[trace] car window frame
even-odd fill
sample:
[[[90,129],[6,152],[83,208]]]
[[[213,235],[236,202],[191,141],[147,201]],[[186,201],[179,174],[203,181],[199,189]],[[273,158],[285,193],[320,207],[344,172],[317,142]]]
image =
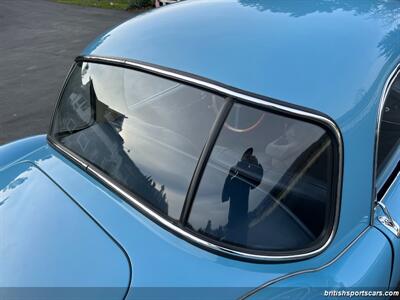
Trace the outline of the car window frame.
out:
[[[257,250],[235,245],[228,242],[219,241],[209,236],[202,234],[191,228],[186,228],[190,233],[222,247],[232,248],[237,251],[246,251],[253,254],[260,255],[263,253],[268,253],[276,256],[285,254],[286,255],[290,255],[291,253],[312,252],[316,248],[325,242],[326,242],[329,237],[326,233],[322,235],[322,237],[313,242],[309,247],[302,248],[301,250],[287,251],[282,250],[276,251]],[[208,163],[208,158],[202,168],[201,173],[193,186],[191,185],[193,191],[192,198],[185,202],[187,209],[186,215],[180,220],[186,226],[194,202],[196,197],[196,193],[200,185],[201,181],[202,175]],[[258,105],[246,102],[239,99],[233,99],[233,105],[237,103],[248,106],[268,112],[270,111]],[[330,218],[331,223],[323,230],[331,231],[335,216],[335,210],[325,211],[326,218]],[[222,130],[222,125],[213,141],[213,145],[215,145]],[[280,112],[271,112],[273,113],[284,117],[288,117],[287,114]],[[326,132],[330,137],[330,142],[335,143],[328,129]],[[335,163],[333,163],[332,178],[334,180],[336,172],[334,171]],[[290,116],[291,119],[296,119],[301,121],[305,120],[294,116]],[[214,147],[211,147],[211,151],[208,155],[209,158]],[[316,125],[308,120],[307,119],[307,123]],[[336,207],[333,204],[331,208]],[[336,149],[334,145],[332,149]],[[332,156],[336,156],[334,152]],[[332,201],[332,195],[330,195]]]
[[[393,70],[388,77],[386,81],[380,98],[377,116],[376,127],[375,141],[374,156],[374,180],[373,184],[374,188],[373,197],[373,202],[371,216],[371,222],[373,225],[375,207],[376,207],[378,202],[383,200],[387,192],[390,188],[393,183],[400,172],[400,144],[395,150],[395,154],[390,157],[386,164],[378,175],[378,152],[379,146],[380,132],[382,120],[383,110],[387,99],[390,93],[391,88],[396,80],[400,80],[400,62]]]
[[[78,56],[67,77],[61,90],[51,123],[49,133],[47,137],[49,142],[56,150],[69,157],[90,175],[97,179],[145,215],[169,231],[183,238],[187,241],[206,250],[235,259],[266,262],[271,261],[283,261],[303,259],[317,255],[326,249],[332,241],[337,231],[341,199],[343,171],[343,142],[341,133],[336,123],[329,117],[320,112],[267,97],[251,93],[188,73],[139,61],[89,55],[90,56]],[[235,102],[252,106],[317,125],[322,128],[329,134],[334,145],[334,152],[335,160],[333,164],[334,169],[333,184],[334,195],[330,196],[334,202],[332,206],[332,221],[323,241],[311,249],[307,248],[299,251],[270,253],[272,251],[253,251],[241,248],[237,249],[229,245],[218,245],[214,240],[208,239],[193,232],[182,223],[182,218],[177,221],[154,210],[136,195],[119,184],[103,172],[56,141],[50,134],[56,113],[59,107],[64,91],[75,65],[81,62],[98,63],[131,69],[155,75],[196,87],[222,96],[227,99],[225,106],[220,112],[212,128],[209,136],[200,156],[189,186],[181,216],[190,211],[190,207],[186,207],[189,200],[193,203],[196,189],[200,183],[201,177],[217,138],[229,113],[230,109]]]

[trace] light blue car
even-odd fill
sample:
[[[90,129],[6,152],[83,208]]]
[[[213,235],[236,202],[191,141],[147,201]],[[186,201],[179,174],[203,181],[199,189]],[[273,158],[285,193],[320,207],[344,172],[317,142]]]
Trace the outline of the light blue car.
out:
[[[393,296],[400,280],[400,123],[400,1],[328,0],[314,1],[196,0],[183,2],[142,14],[100,36],[77,57],[60,95],[48,134],[24,139],[0,147],[0,299],[304,299],[346,295]]]

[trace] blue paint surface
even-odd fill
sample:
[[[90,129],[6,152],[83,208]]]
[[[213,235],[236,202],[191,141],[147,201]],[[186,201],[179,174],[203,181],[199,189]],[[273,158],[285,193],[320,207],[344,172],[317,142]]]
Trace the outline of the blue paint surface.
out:
[[[319,111],[331,117],[338,125],[344,140],[344,180],[338,237],[349,234],[354,237],[369,223],[372,200],[373,157],[378,106],[385,82],[389,75],[400,61],[400,5],[399,1],[375,1],[371,0],[355,1],[270,1],[236,0],[208,1],[196,0],[185,2],[149,12],[128,21],[101,36],[85,49],[81,54],[117,57],[142,61],[198,75],[240,89]]]
[[[25,182],[43,182],[35,188],[49,188],[64,204],[49,203],[50,194],[39,197],[48,212],[59,213],[63,206],[72,201],[50,183],[48,179],[34,167],[6,167],[16,160],[26,160],[39,167],[68,193],[89,214],[118,241],[126,252],[132,265],[133,277],[130,285],[135,288],[158,287],[240,287],[231,290],[231,297],[237,297],[250,289],[270,280],[292,272],[320,267],[333,259],[368,226],[370,220],[375,132],[378,104],[386,79],[400,61],[400,3],[396,1],[260,1],[244,0],[208,1],[198,0],[185,2],[149,12],[124,23],[101,36],[85,49],[81,54],[108,56],[138,60],[194,74],[234,87],[319,111],[328,115],[337,123],[343,137],[344,149],[344,172],[339,227],[332,243],[321,255],[305,260],[288,263],[260,264],[245,262],[219,256],[192,245],[155,224],[47,144],[45,137],[41,136],[0,147],[0,181],[4,187],[24,168],[30,169],[32,179]],[[388,240],[379,232],[372,228],[350,251],[331,267],[303,277],[296,277],[286,283],[301,285],[312,280],[321,287],[325,283],[347,286],[382,284],[388,283],[387,272],[392,256]],[[64,238],[49,236],[48,241],[68,242],[69,247],[75,247],[85,231],[94,234],[93,240],[83,243],[82,261],[87,273],[78,274],[77,281],[92,273],[94,282],[103,283],[107,277],[99,266],[90,265],[94,260],[108,256],[125,267],[121,255],[79,209],[75,207],[67,213],[83,227]],[[65,279],[69,284],[73,266],[67,259],[65,272],[54,277],[51,282],[57,285]],[[125,271],[111,281],[114,285],[126,279]],[[16,203],[24,197],[15,193]],[[0,207],[0,213],[8,203],[7,199]],[[55,271],[55,264],[49,264],[50,271]],[[8,284],[7,280],[3,275],[1,283]],[[55,244],[56,250],[61,250],[61,245]],[[98,249],[90,255],[89,249]],[[39,269],[39,259],[34,266]],[[129,295],[135,297],[133,288]],[[344,276],[339,278],[337,272]]]
[[[375,228],[371,228],[345,253],[341,256],[332,264],[325,266],[319,270],[308,270],[303,273],[291,277],[285,280],[279,281],[267,288],[261,290],[248,299],[291,299],[291,297],[298,299],[327,299],[325,292],[338,291],[336,292],[349,291],[386,291],[390,280],[390,272],[392,265],[392,253],[390,247],[388,247],[386,238],[380,231]],[[372,299],[377,299],[380,297],[372,297]]]
[[[27,162],[21,162],[5,169],[1,172],[0,183],[0,285],[1,289],[0,294],[4,299],[23,298],[27,294],[38,299],[51,299],[61,291],[72,297],[74,293],[89,298],[103,299],[106,294],[108,299],[121,299],[127,290],[130,278],[130,266],[127,258],[122,250],[87,214],[40,170],[32,164]],[[113,288],[102,290],[98,288]]]
[[[239,261],[234,259],[222,257],[199,248],[179,238],[148,219],[122,199],[113,193],[54,149],[44,141],[43,146],[24,159],[35,164],[56,182],[73,198],[104,228],[116,239],[127,253],[132,266],[133,277],[130,284],[132,288],[129,293],[129,297],[148,296],[151,287],[158,287],[150,293],[156,299],[162,299],[169,293],[178,294],[184,299],[196,290],[200,298],[218,293],[221,299],[237,298],[252,289],[268,281],[296,271],[317,268],[333,260],[352,240],[354,235],[358,228],[346,235],[336,236],[334,241],[326,251],[319,255],[310,259],[288,263],[263,264]],[[366,269],[363,274],[367,274],[370,282],[374,276],[377,264],[370,264],[374,261],[381,260],[386,263],[379,266],[380,272],[387,268],[387,262],[391,263],[391,254],[389,244],[383,235],[375,229],[374,234],[368,236],[368,241],[354,248],[348,261],[352,261],[350,269],[356,271],[363,263]],[[324,270],[324,276],[333,282],[340,279],[336,275],[336,270],[331,272]],[[370,251],[364,252],[367,244],[377,245]],[[348,263],[337,267],[344,273],[348,267]],[[390,273],[383,273],[386,277],[379,276],[381,281],[388,277]],[[359,254],[368,255],[367,261]],[[342,279],[351,279],[350,274]],[[315,278],[319,278],[319,273],[315,273]],[[77,235],[75,239],[79,239],[81,235]],[[301,285],[301,280],[297,283]]]

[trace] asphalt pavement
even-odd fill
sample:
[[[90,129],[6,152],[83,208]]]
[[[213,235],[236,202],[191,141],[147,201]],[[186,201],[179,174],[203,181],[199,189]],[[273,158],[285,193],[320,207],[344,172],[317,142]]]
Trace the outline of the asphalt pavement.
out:
[[[101,9],[62,4],[44,0],[0,0],[0,145],[21,138],[47,132],[50,120],[58,95],[68,71],[74,59],[89,42],[101,33],[125,20],[135,16],[136,13],[116,10]]]

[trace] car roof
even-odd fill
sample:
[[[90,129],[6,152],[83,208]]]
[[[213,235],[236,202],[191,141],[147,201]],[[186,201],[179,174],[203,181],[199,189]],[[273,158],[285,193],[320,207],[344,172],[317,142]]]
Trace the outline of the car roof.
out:
[[[293,1],[217,0],[193,0],[171,5],[142,14],[129,20],[99,37],[84,50],[81,54],[114,57],[141,61],[194,74],[233,87],[325,113],[339,123],[346,123],[350,111],[358,110],[362,115],[378,103],[385,81],[400,60],[400,1],[350,0]]]

